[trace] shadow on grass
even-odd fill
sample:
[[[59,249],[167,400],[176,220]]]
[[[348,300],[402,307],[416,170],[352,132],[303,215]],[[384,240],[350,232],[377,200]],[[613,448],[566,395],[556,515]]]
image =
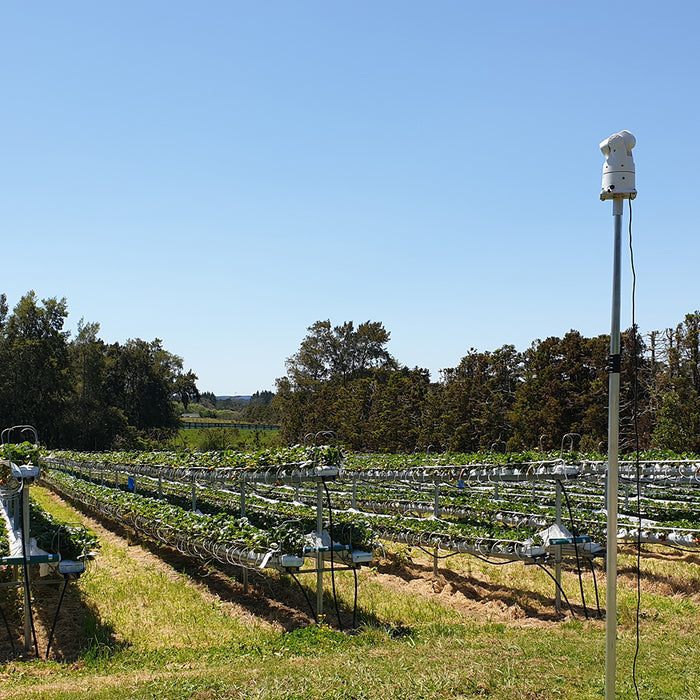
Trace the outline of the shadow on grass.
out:
[[[29,576],[32,595],[32,616],[37,645],[40,657],[45,659],[50,634],[55,620],[55,627],[51,643],[49,658],[56,661],[71,663],[81,660],[87,661],[92,659],[109,657],[124,646],[116,641],[113,628],[100,621],[99,613],[73,582],[68,582],[59,611],[58,605],[64,586],[64,579],[39,578],[38,566],[31,566]],[[34,638],[30,638],[31,651],[25,651],[24,632],[24,603],[23,588],[4,588],[0,594],[0,603],[6,615],[12,637],[12,643],[8,638],[4,622],[0,631],[0,660],[4,662],[15,660],[28,660],[36,658]]]
[[[671,566],[682,564],[684,567],[690,566],[700,566],[700,555],[695,552],[663,547],[658,545],[647,546],[643,545],[639,555],[642,565],[640,574],[643,590],[650,593],[667,596],[680,596],[700,599],[700,590],[697,579],[691,578],[686,575],[669,572],[649,571],[644,568],[644,563],[651,561],[662,562]],[[618,575],[636,586],[637,569],[636,564],[618,565]],[[628,546],[621,550],[627,555],[636,557],[637,553],[636,549]],[[687,569],[681,570],[686,573]]]
[[[569,598],[570,608],[563,596],[561,602],[561,612],[557,611],[555,606],[556,586],[552,580],[552,595],[548,596],[530,589],[506,584],[496,581],[480,579],[442,566],[438,568],[438,576],[434,574],[432,561],[424,561],[390,553],[380,563],[377,568],[378,572],[396,577],[408,583],[420,579],[431,583],[430,590],[439,594],[447,585],[452,593],[459,593],[469,600],[481,603],[495,602],[501,605],[504,619],[522,619],[526,618],[542,622],[560,622],[566,620],[572,613],[575,618],[584,619],[587,611],[589,619],[594,619],[599,616],[598,606],[594,595],[592,600],[586,599],[586,607],[573,597],[578,595],[578,584],[575,591],[564,590],[564,595]],[[577,569],[563,564],[562,571],[577,575]],[[508,564],[494,564],[493,567],[512,566],[524,566],[521,562],[516,561]],[[584,580],[593,579],[589,569],[581,571]],[[602,608],[599,615],[604,615]]]

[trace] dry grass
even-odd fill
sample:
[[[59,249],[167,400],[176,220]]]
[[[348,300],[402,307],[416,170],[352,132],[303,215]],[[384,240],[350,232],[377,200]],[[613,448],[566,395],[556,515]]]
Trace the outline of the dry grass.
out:
[[[259,698],[419,698],[600,698],[603,690],[604,622],[594,619],[584,623],[577,574],[564,572],[563,584],[576,616],[554,610],[554,584],[542,570],[517,563],[496,567],[464,555],[441,560],[435,576],[432,559],[419,550],[396,546],[359,576],[359,632],[343,635],[326,626],[312,627],[304,595],[284,576],[253,577],[250,594],[245,595],[234,571],[207,566],[112,529],[71,509],[53,494],[43,492],[44,505],[65,520],[81,519],[98,534],[103,549],[87,574],[69,590],[51,657],[62,662],[14,661],[0,668],[0,698]],[[700,642],[696,633],[700,617],[700,559],[697,555],[659,549],[642,557],[642,593],[640,677],[644,698],[697,700],[700,681],[691,660],[700,656]],[[631,548],[621,551],[619,571],[619,698],[634,698],[630,664],[635,650],[636,604],[635,556]],[[42,651],[58,591],[37,590],[37,634]],[[351,624],[354,590],[352,574],[337,573],[336,587],[343,626]],[[591,615],[596,611],[591,571],[583,573],[584,591]],[[337,625],[329,575],[326,579],[326,623]],[[315,576],[301,577],[312,601]],[[604,598],[605,574],[597,570],[599,593]]]

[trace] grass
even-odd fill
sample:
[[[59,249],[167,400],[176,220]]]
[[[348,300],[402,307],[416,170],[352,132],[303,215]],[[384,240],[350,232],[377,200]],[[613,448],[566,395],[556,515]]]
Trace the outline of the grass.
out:
[[[278,430],[262,430],[242,428],[219,428],[196,428],[180,429],[176,437],[171,440],[170,449],[192,449],[205,451],[212,450],[223,450],[229,448],[240,450],[268,448],[276,448],[282,446]],[[201,419],[204,424],[209,419]],[[216,420],[216,422],[226,422]]]
[[[95,528],[102,546],[89,571],[71,588],[72,606],[58,622],[74,634],[57,635],[55,650],[62,661],[14,660],[0,666],[0,698],[91,698],[152,698],[183,699],[244,698],[253,700],[319,698],[390,700],[491,698],[501,700],[601,699],[604,694],[604,622],[584,619],[576,574],[566,570],[562,581],[577,618],[554,613],[552,581],[538,568],[517,564],[495,567],[465,555],[441,560],[437,578],[432,575],[432,560],[418,550],[396,547],[387,551],[387,557],[359,574],[359,630],[346,634],[330,626],[336,623],[330,576],[326,576],[325,621],[318,627],[310,624],[308,607],[294,582],[287,576],[252,577],[253,593],[244,596],[241,585],[214,569]],[[699,700],[700,682],[697,660],[700,656],[700,556],[669,552],[642,558],[643,586],[638,682],[641,698]],[[636,642],[636,581],[631,573],[636,559],[631,550],[621,551],[619,566],[618,698],[635,698],[631,672]],[[348,626],[354,601],[353,575],[339,571],[335,578],[342,619]],[[85,518],[38,487],[32,487],[44,507],[62,520],[76,521]],[[592,610],[596,608],[591,572],[584,575],[584,592]],[[314,575],[299,577],[311,600],[315,602]],[[0,650],[6,651],[6,632],[0,627]],[[599,574],[599,593],[604,596],[604,576]],[[51,615],[37,615],[37,628]],[[53,599],[44,607],[53,614]],[[43,591],[36,593],[38,609]]]

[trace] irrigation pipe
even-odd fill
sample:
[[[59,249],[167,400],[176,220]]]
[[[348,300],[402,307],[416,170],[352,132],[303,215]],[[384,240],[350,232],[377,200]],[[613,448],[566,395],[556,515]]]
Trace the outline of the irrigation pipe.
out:
[[[46,657],[47,661],[49,657],[49,653],[54,633],[59,614],[64,597],[68,584],[69,580],[69,576],[65,574],[65,579],[64,584],[59,600],[55,616],[53,622],[48,640],[46,652]]]
[[[600,607],[598,589],[597,582],[597,578],[595,572],[595,568],[592,560],[588,560],[590,566],[593,578],[595,594],[596,598],[596,602],[598,617],[600,620],[601,616],[601,611]]]
[[[534,563],[543,570],[554,582],[556,587],[562,594],[571,612],[573,618],[575,618],[575,614],[571,605],[561,585],[557,582],[556,577],[547,570],[543,565],[538,562]]]
[[[585,617],[588,621],[589,616],[585,599],[582,580],[582,576],[577,541],[576,543],[577,533],[567,492],[562,481],[560,485],[565,498],[570,519],[574,541],[573,541],[576,558],[577,570],[581,594]]]
[[[322,481],[326,494],[328,504],[329,516],[330,543],[331,563],[331,571],[332,587],[335,607],[340,631],[342,632],[343,628],[340,613],[335,583],[334,566],[333,531],[332,509],[329,491],[325,477]]]
[[[302,585],[300,581],[293,571],[289,570],[288,572],[299,587],[308,605],[311,612],[311,615],[315,623],[318,625],[318,617],[312,605],[308,595]]]

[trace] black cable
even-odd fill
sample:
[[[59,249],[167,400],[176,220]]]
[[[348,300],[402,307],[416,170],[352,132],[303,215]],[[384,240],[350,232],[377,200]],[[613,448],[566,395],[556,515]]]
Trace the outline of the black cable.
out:
[[[68,584],[69,580],[69,576],[65,574],[65,580],[64,584],[59,600],[55,616],[53,622],[48,641],[46,652],[46,658],[48,661],[49,653],[56,625],[61,607]]]
[[[567,492],[562,482],[560,482],[560,485],[565,498],[569,514],[570,522],[572,529],[573,541],[576,558],[577,570],[580,588],[585,617],[588,621],[589,616],[585,599],[582,580],[582,575],[576,538],[577,540],[577,534],[572,512]]]
[[[680,551],[689,553],[698,554],[698,550],[696,549],[685,548],[672,544],[670,544],[666,541],[661,541],[656,544]]]
[[[353,606],[352,627],[354,629],[356,629],[356,620],[358,597],[358,585],[357,568],[353,566],[354,582],[354,602]]]
[[[457,555],[461,552],[453,552],[449,554],[443,555],[438,555],[430,551],[419,545],[412,545],[416,548],[422,551],[428,555],[437,559],[445,559],[450,558]]]
[[[300,581],[293,571],[288,570],[288,572],[299,587],[308,605],[311,612],[311,615],[315,623],[318,624],[318,618],[316,612],[313,607],[306,591],[303,587]]]
[[[543,570],[554,582],[556,587],[560,591],[564,598],[571,612],[573,618],[576,618],[572,607],[562,587],[558,581],[557,583],[556,577],[550,572],[544,566],[538,562],[534,563]]]
[[[628,231],[630,258],[632,277],[632,289],[631,308],[633,340],[633,426],[635,442],[635,456],[637,499],[638,514],[636,571],[637,577],[636,630],[636,642],[632,676],[637,700],[640,696],[637,681],[637,665],[640,649],[641,583],[641,542],[642,520],[641,497],[641,478],[639,446],[638,407],[638,357],[637,332],[635,316],[636,312],[636,274],[634,262],[634,254],[632,242],[632,202],[629,198],[629,218]]]
[[[596,574],[595,573],[595,569],[593,561],[589,559],[588,561],[590,566],[593,578],[595,594],[596,598],[596,603],[598,618],[600,619],[602,615],[600,606]]]
[[[342,633],[343,627],[341,619],[336,588],[335,584],[334,567],[333,533],[333,528],[332,509],[329,490],[325,478],[323,478],[322,482],[326,492],[329,514],[329,527],[330,541],[331,563],[331,571],[332,587],[334,602],[339,628]]]
[[[464,552],[482,561],[491,565],[498,566],[502,566],[514,563],[517,561],[521,561],[523,560],[517,559],[501,561],[492,561],[485,557],[477,554],[473,552]]]

